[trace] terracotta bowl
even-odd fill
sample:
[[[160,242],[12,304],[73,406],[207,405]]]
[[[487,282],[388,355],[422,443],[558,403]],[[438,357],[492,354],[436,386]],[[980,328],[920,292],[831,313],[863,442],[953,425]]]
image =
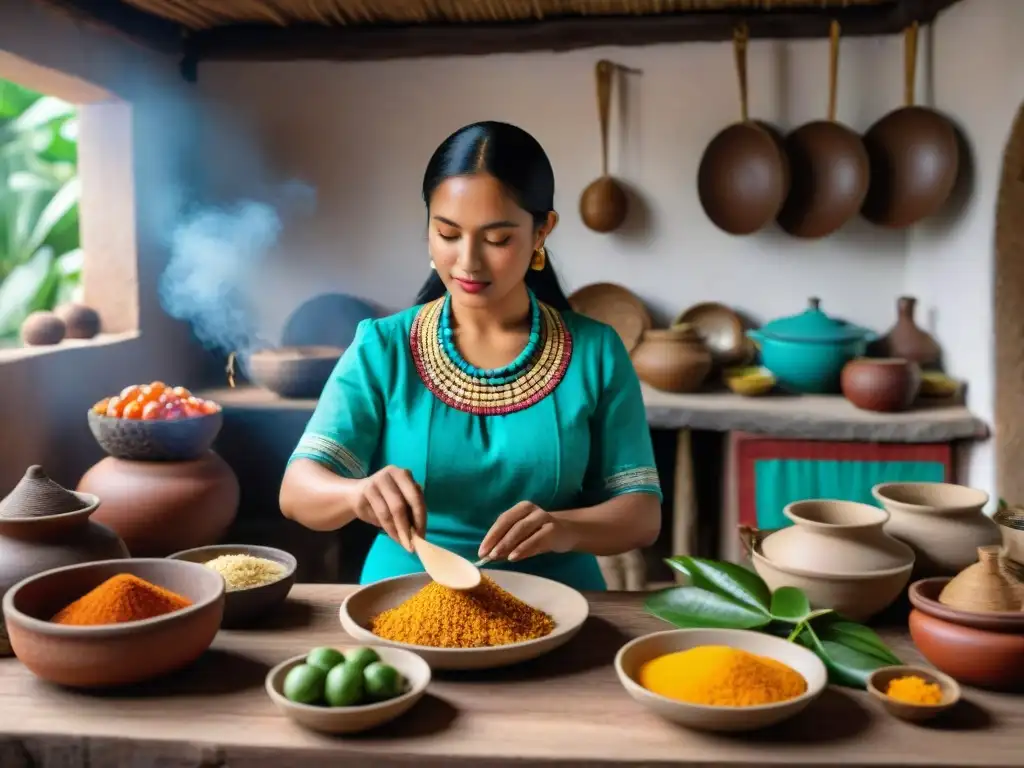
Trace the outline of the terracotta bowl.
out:
[[[187,461],[196,459],[208,452],[223,424],[223,414],[219,412],[207,415],[165,421],[124,419],[98,415],[90,409],[88,413],[88,422],[93,435],[102,449],[112,457],[134,461]]]
[[[900,596],[910,579],[913,566],[912,562],[901,568],[861,573],[839,574],[829,574],[784,567],[765,557],[758,546],[751,553],[754,569],[773,592],[784,586],[796,587],[805,592],[813,608],[831,608],[852,621],[863,622],[887,608]]]
[[[956,609],[939,602],[939,595],[945,586],[951,579],[946,576],[917,580],[911,584],[908,593],[911,604],[917,609],[930,616],[941,620],[967,627],[993,632],[1000,632],[1024,634],[1024,611],[1000,612],[975,612]]]
[[[486,569],[484,573],[498,585],[529,605],[550,615],[556,624],[554,630],[542,638],[501,646],[460,649],[439,648],[394,642],[378,637],[367,629],[371,618],[381,612],[399,605],[429,582],[430,578],[424,573],[395,577],[364,586],[346,598],[339,611],[342,628],[358,642],[391,646],[415,652],[436,670],[477,670],[507,666],[539,657],[565,644],[579,631],[589,614],[589,605],[585,597],[571,587],[537,576],[510,571]]]
[[[332,707],[302,704],[290,701],[283,695],[283,683],[289,671],[294,667],[305,662],[306,655],[293,657],[277,665],[267,674],[265,685],[267,693],[281,713],[298,723],[312,730],[335,735],[356,733],[374,728],[396,719],[414,706],[423,696],[431,680],[431,667],[417,654],[402,649],[384,646],[372,646],[383,662],[392,666],[405,677],[409,684],[407,691],[395,698],[386,701],[359,706],[345,707]]]
[[[911,722],[922,722],[931,719],[954,706],[961,698],[960,686],[949,676],[935,670],[917,666],[900,665],[885,667],[875,670],[869,677],[867,683],[867,691],[880,702],[887,712],[898,718]],[[890,683],[895,679],[908,676],[916,676],[928,683],[937,684],[941,691],[941,701],[936,704],[922,704],[905,702],[889,697],[886,692]]]
[[[821,660],[813,653],[801,646],[769,635],[742,630],[720,629],[680,629],[653,633],[632,640],[618,651],[614,664],[620,682],[633,699],[667,720],[697,730],[728,732],[749,731],[774,725],[799,713],[821,694],[827,684],[827,672]],[[771,658],[784,663],[802,675],[807,683],[807,691],[799,697],[779,703],[746,707],[723,707],[694,704],[671,699],[648,691],[637,682],[639,670],[644,663],[659,656],[704,645],[724,645]]]
[[[288,346],[256,351],[249,355],[246,364],[246,375],[254,383],[284,398],[318,398],[344,351],[342,347],[328,346]]]
[[[281,564],[284,568],[284,575],[278,580],[269,584],[235,591],[226,591],[223,623],[223,627],[238,627],[258,619],[284,602],[295,582],[297,559],[286,551],[270,547],[253,545],[231,544],[200,547],[171,554],[168,558],[203,564],[223,555],[241,554],[266,559]]]
[[[900,358],[858,358],[847,363],[842,370],[840,379],[842,394],[855,406],[863,410],[882,412],[894,412],[907,410],[917,397],[921,384],[921,371],[917,363]]]
[[[936,667],[961,683],[994,690],[1018,691],[1024,688],[1024,633],[993,632],[960,625],[931,616],[916,608],[910,612],[909,627],[911,638],[923,656]]]
[[[35,675],[50,682],[75,688],[95,688],[128,685],[153,679],[185,667],[207,650],[220,628],[224,605],[224,581],[219,574],[198,564],[168,559],[132,559],[99,561],[53,569],[28,578],[13,586],[3,597],[3,613],[15,656]],[[56,612],[111,577],[124,573],[132,574],[193,600],[193,606],[156,618],[104,626],[66,626],[48,621]]]

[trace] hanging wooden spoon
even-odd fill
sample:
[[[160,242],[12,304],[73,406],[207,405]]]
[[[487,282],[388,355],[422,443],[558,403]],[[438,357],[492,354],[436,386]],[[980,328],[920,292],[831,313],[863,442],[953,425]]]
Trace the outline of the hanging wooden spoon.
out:
[[[471,590],[480,585],[482,577],[480,571],[473,563],[457,554],[427,541],[413,531],[411,535],[413,547],[428,575],[440,585],[459,591]]]
[[[784,144],[790,162],[791,182],[789,195],[779,214],[778,223],[788,233],[799,238],[821,238],[834,232],[860,211],[867,192],[870,169],[868,155],[861,137],[848,127],[836,121],[838,62],[840,28],[838,22],[832,20],[830,33],[829,107],[827,119],[805,124],[788,135]]]
[[[628,210],[628,202],[626,194],[621,185],[608,174],[608,141],[611,101],[612,77],[616,66],[608,60],[600,60],[596,66],[597,94],[602,150],[602,176],[585,188],[580,198],[580,215],[585,225],[592,230],[602,233],[610,232],[618,228],[624,221]]]
[[[914,22],[905,32],[905,106],[886,115],[873,125],[863,137],[870,158],[871,172],[870,184],[862,211],[865,218],[878,225],[896,228],[905,227],[937,212],[946,202],[953,190],[959,170],[959,144],[956,130],[951,121],[936,110],[914,105],[918,30],[918,23]]]

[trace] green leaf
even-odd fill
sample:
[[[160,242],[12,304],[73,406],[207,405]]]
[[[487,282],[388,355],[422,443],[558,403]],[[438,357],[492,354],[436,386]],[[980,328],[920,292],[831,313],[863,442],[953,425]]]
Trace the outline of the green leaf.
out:
[[[0,79],[0,119],[7,119],[19,116],[35,102],[41,98],[41,94],[38,93],[12,82]]]
[[[36,220],[27,241],[23,247],[29,252],[35,252],[48,238],[66,216],[73,214],[79,200],[80,190],[79,180],[76,176],[64,184],[49,201]]]
[[[47,281],[53,259],[53,251],[48,248],[42,248],[28,262],[14,268],[0,286],[0,334],[16,333],[29,313],[33,301]]]
[[[708,591],[716,592],[748,607],[764,616],[768,616],[771,599],[771,591],[758,575],[743,567],[730,563],[685,556],[678,556],[666,560],[667,564],[688,576],[692,585]]]
[[[819,637],[815,629],[808,625],[796,640],[816,653],[823,661],[829,673],[830,680],[835,684],[849,687],[866,688],[867,679],[874,670],[893,664],[832,640],[825,640]]]
[[[44,126],[54,121],[74,116],[75,112],[74,105],[51,96],[44,96],[37,100],[14,119],[12,125],[15,130],[20,132],[33,130]]]
[[[771,621],[766,612],[736,601],[722,594],[695,586],[680,586],[656,592],[647,598],[644,605],[648,612],[678,627],[685,628],[712,628],[753,629],[765,626]]]
[[[873,657],[887,665],[897,665],[903,662],[889,649],[884,642],[874,631],[867,627],[853,622],[829,617],[813,625],[817,635],[823,642],[832,642],[840,644],[867,656]]]
[[[808,598],[799,588],[786,586],[778,589],[771,596],[770,612],[773,618],[785,622],[796,624],[805,619],[811,613],[811,607]]]

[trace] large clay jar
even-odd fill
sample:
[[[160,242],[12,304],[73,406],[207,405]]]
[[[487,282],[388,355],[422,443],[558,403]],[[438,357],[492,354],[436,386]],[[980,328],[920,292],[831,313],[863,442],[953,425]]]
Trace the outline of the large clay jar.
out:
[[[88,471],[79,482],[78,490],[100,496],[105,502],[95,517],[119,533],[135,557],[161,557],[183,550],[217,543],[229,528],[237,513],[240,490],[235,474],[221,457],[211,450],[199,459],[182,462],[153,462],[129,461],[106,457]]]
[[[941,360],[941,349],[934,339],[917,325],[914,316],[917,299],[907,296],[899,298],[897,304],[897,321],[871,351],[875,354],[887,357],[903,358],[917,363],[924,369],[937,367]]]
[[[100,560],[128,558],[130,554],[123,541],[109,528],[91,519],[100,504],[100,499],[93,495],[68,491],[49,480],[38,466],[33,466],[12,493],[0,503],[0,598],[15,584],[28,577],[54,568]],[[0,657],[12,653],[3,624],[0,617]]]
[[[631,357],[638,376],[642,381],[659,390],[677,393],[686,393],[698,391],[711,370],[713,362],[712,355],[703,342],[695,328],[688,324],[679,324],[667,329],[651,329],[644,332],[641,342],[633,351]]]
[[[954,484],[926,483],[884,483],[872,487],[872,495],[890,515],[885,527],[887,532],[910,545],[916,552],[915,578],[955,575],[977,561],[978,548],[1001,543],[998,526],[982,511],[990,496],[984,491]]]
[[[888,517],[886,512],[873,506],[856,502],[829,500],[806,500],[791,503],[784,508],[784,515],[792,521],[793,525],[769,534],[761,541],[761,553],[778,566],[815,574],[863,574],[908,568],[915,558],[911,548],[886,533],[883,527]]]

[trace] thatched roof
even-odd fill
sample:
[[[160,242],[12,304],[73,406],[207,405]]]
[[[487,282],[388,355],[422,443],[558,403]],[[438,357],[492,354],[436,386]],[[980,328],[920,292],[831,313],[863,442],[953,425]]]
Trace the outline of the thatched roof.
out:
[[[574,17],[627,16],[691,13],[790,10],[822,11],[827,8],[847,8],[855,6],[893,6],[897,0],[123,0],[138,9],[196,30],[239,24],[260,24],[287,26],[299,24],[340,25],[512,22]]]

